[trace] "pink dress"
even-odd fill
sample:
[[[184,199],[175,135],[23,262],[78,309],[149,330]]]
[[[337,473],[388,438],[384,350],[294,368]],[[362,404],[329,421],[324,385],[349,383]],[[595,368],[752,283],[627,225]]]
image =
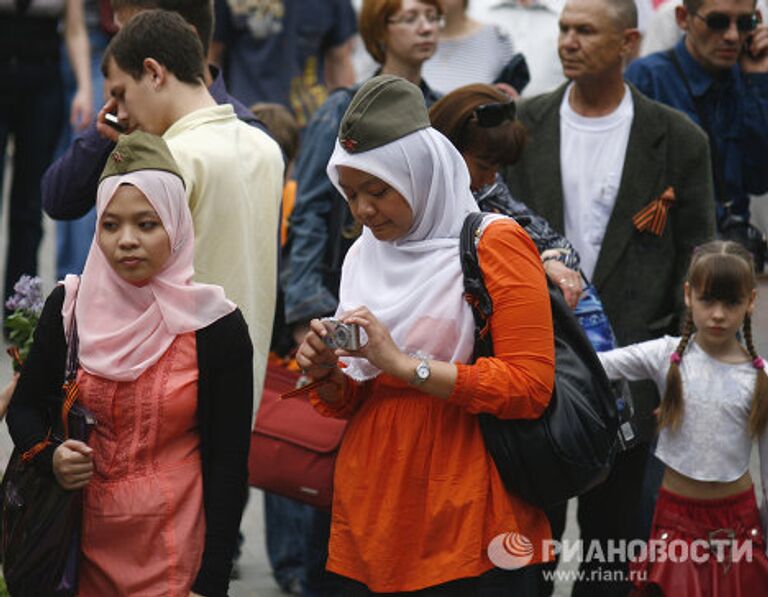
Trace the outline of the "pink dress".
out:
[[[95,415],[97,422],[88,443],[93,448],[95,473],[84,491],[84,514],[79,595],[85,597],[119,596],[187,596],[199,570],[204,544],[205,529],[199,436],[196,416],[198,371],[195,334],[189,333],[178,336],[160,360],[133,382],[115,382],[80,371],[78,376],[83,404]]]

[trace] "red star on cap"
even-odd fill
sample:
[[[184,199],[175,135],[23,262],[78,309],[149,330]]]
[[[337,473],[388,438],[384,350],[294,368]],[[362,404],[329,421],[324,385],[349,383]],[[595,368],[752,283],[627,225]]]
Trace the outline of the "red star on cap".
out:
[[[124,161],[124,157],[122,153],[118,151],[114,151],[112,155],[113,160],[118,163]]]
[[[356,140],[349,138],[347,138],[341,141],[341,145],[348,151],[353,151],[355,147],[356,147],[358,142]]]

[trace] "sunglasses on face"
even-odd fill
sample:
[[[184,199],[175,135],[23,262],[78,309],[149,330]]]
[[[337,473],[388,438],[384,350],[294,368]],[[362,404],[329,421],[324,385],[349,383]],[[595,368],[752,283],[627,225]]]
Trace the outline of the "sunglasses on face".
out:
[[[515,119],[516,113],[516,104],[512,101],[505,103],[495,103],[478,106],[473,112],[473,116],[478,126],[482,128],[489,128],[498,126],[506,120],[511,121]]]
[[[704,16],[694,12],[694,16],[703,20],[710,31],[719,32],[726,32],[730,27],[732,20],[735,20],[737,29],[741,33],[751,32],[755,30],[759,21],[756,14],[746,15],[740,15],[732,19],[729,15],[716,12],[711,12]]]

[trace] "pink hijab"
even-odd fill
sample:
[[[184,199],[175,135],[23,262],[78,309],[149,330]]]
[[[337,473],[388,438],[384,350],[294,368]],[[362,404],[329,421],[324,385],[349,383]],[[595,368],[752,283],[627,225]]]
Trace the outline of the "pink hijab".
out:
[[[67,275],[64,283],[66,293],[62,312],[67,334],[75,313],[77,322],[80,365],[89,373],[115,381],[133,381],[160,359],[177,335],[201,329],[233,311],[237,306],[227,299],[221,287],[193,282],[194,266],[194,229],[182,181],[176,174],[157,170],[140,170],[126,174],[106,178],[99,184],[97,199],[97,226],[105,209],[121,184],[132,184],[144,194],[157,212],[170,240],[171,253],[164,267],[144,286],[138,287],[123,280],[109,265],[94,236],[82,276]]]

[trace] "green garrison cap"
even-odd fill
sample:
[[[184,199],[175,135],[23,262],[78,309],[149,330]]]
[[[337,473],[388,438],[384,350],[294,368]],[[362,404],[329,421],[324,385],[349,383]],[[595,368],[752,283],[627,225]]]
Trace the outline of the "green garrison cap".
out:
[[[166,171],[176,175],[183,181],[180,171],[166,143],[161,137],[137,130],[127,135],[120,135],[116,146],[110,155],[101,176],[100,181],[111,176],[122,175],[141,170],[155,170]]]
[[[340,144],[350,153],[364,152],[394,141],[414,132],[431,126],[423,95],[420,88],[402,78],[390,75],[380,75],[370,79],[362,85],[353,98],[340,124],[339,133]]]

